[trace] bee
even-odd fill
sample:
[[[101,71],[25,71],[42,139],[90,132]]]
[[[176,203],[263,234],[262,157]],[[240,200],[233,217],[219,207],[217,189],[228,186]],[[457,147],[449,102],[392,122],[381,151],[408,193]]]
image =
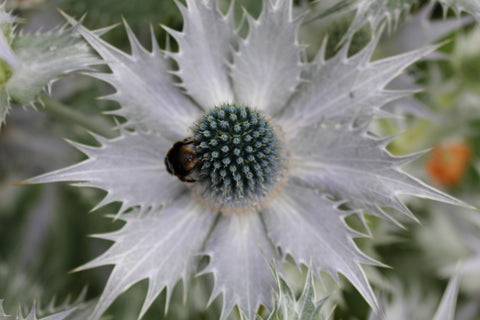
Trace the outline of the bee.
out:
[[[191,138],[187,138],[185,139],[174,143],[172,147],[168,152],[164,160],[167,171],[171,174],[177,176],[182,182],[186,182],[190,183],[198,181],[190,176],[197,165],[199,161],[193,148],[193,145],[196,141]]]

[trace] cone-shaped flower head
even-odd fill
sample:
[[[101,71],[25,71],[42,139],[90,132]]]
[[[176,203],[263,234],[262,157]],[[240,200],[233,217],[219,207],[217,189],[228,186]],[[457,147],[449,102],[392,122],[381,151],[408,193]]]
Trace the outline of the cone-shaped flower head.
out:
[[[373,117],[388,115],[380,109],[387,102],[405,96],[406,92],[386,91],[385,86],[406,67],[435,49],[430,47],[370,63],[376,39],[354,56],[348,57],[348,43],[333,57],[326,61],[323,48],[312,62],[301,59],[304,48],[297,43],[297,28],[301,20],[292,18],[292,0],[264,0],[261,15],[256,19],[247,15],[243,21],[249,26],[245,38],[238,34],[231,9],[225,14],[218,10],[216,1],[186,0],[186,6],[178,3],[184,19],[183,31],[167,29],[178,44],[178,51],[161,51],[152,36],[152,51],[144,50],[127,25],[126,29],[132,46],[131,55],[121,52],[84,28],[78,30],[109,66],[111,73],[96,73],[92,75],[111,84],[117,91],[108,98],[118,101],[121,108],[112,112],[128,120],[121,125],[120,136],[111,140],[98,137],[101,147],[75,145],[89,157],[79,164],[35,178],[30,182],[72,181],[106,190],[107,194],[99,206],[115,201],[123,203],[117,216],[127,223],[122,229],[99,237],[115,242],[104,254],[85,265],[81,269],[113,264],[114,268],[92,318],[99,318],[119,294],[140,280],[148,278],[149,286],[141,314],[145,312],[158,295],[166,288],[168,300],[176,283],[196,273],[201,256],[208,256],[208,264],[200,273],[213,275],[214,282],[211,300],[222,296],[222,320],[237,306],[252,320],[260,304],[270,308],[275,281],[268,263],[274,258],[281,266],[287,254],[298,264],[310,265],[315,275],[323,269],[336,279],[340,272],[353,284],[372,307],[378,305],[360,264],[378,264],[359,251],[352,239],[362,235],[350,229],[343,219],[350,214],[364,212],[390,218],[382,208],[389,207],[411,216],[410,212],[398,198],[398,194],[408,194],[459,204],[457,200],[431,188],[402,171],[401,166],[415,157],[393,157],[385,148],[391,139],[377,139],[366,130]],[[341,210],[346,205],[352,210]]]

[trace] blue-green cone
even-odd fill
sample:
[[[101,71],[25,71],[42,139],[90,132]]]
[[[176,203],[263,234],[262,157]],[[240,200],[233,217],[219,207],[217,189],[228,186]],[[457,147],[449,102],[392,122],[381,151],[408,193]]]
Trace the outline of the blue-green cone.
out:
[[[195,186],[195,190],[208,205],[224,213],[248,212],[257,210],[265,204],[271,194],[285,177],[286,161],[282,147],[282,141],[278,139],[276,130],[279,131],[260,112],[245,106],[232,105],[215,107],[201,117],[193,126],[194,138],[194,148],[199,162],[197,166],[198,182]]]

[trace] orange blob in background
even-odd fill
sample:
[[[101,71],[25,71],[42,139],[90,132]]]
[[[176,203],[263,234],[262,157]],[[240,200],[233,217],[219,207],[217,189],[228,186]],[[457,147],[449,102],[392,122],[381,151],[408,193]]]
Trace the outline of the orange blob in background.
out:
[[[466,144],[459,142],[451,142],[434,147],[429,156],[426,163],[426,170],[430,179],[439,185],[445,187],[452,187],[459,184],[463,178],[470,161],[472,154],[472,149]]]

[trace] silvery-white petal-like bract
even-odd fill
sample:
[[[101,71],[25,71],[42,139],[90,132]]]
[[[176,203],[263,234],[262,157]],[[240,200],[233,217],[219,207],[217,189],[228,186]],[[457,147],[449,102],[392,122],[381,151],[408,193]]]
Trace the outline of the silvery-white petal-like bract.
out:
[[[462,13],[463,12],[467,12],[473,15],[477,20],[478,21],[480,21],[480,4],[478,1],[474,0],[439,0],[440,3],[446,8],[452,8],[457,14],[458,15]]]
[[[98,138],[101,147],[75,146],[89,157],[77,165],[31,179],[31,183],[68,181],[105,190],[107,195],[100,205],[119,200],[122,204],[118,217],[127,223],[121,230],[97,236],[115,242],[105,253],[79,269],[114,264],[113,271],[92,317],[98,319],[117,297],[136,282],[148,279],[149,287],[141,313],[145,312],[162,290],[166,289],[168,302],[174,285],[181,279],[186,286],[186,279],[196,273],[211,274],[214,281],[211,301],[221,296],[223,304],[221,318],[225,319],[236,306],[251,320],[261,304],[270,308],[275,279],[268,264],[274,259],[280,267],[288,255],[299,265],[309,265],[315,275],[324,270],[336,279],[341,273],[350,281],[373,308],[377,307],[376,298],[362,269],[362,264],[379,264],[359,251],[352,239],[364,236],[348,227],[344,219],[347,215],[367,213],[390,218],[384,209],[388,207],[413,216],[397,196],[408,194],[459,205],[459,201],[432,188],[402,171],[401,167],[415,156],[395,157],[385,149],[391,139],[378,139],[368,132],[368,126],[375,117],[390,115],[381,106],[410,92],[385,90],[388,83],[410,65],[435,49],[430,47],[372,62],[371,58],[378,36],[353,56],[348,56],[348,42],[336,56],[326,60],[323,48],[311,62],[302,58],[303,47],[297,41],[297,28],[301,20],[292,17],[292,0],[263,1],[263,10],[257,19],[246,14],[247,34],[244,38],[238,32],[231,9],[225,14],[218,10],[216,1],[187,0],[185,5],[178,3],[184,19],[183,31],[167,29],[179,45],[178,51],[161,51],[153,37],[150,51],[141,46],[130,29],[126,26],[132,49],[129,55],[108,44],[94,33],[82,27],[78,30],[109,66],[111,73],[95,73],[91,74],[111,84],[117,91],[108,98],[118,101],[120,108],[111,112],[126,119],[116,139]],[[214,109],[222,104],[233,110],[229,117],[235,120],[246,112],[237,104],[258,110],[272,126],[262,126],[261,130],[269,132],[273,126],[280,134],[265,150],[278,149],[265,163],[277,175],[256,190],[254,185],[243,188],[240,179],[250,183],[254,166],[243,167],[240,177],[236,165],[228,167],[237,185],[239,203],[232,203],[233,213],[221,209],[229,201],[231,182],[220,169],[206,178],[210,184],[198,194],[195,184],[204,184],[204,179],[187,185],[166,171],[164,157],[176,141],[195,135],[209,136],[211,132],[201,127],[208,123],[213,131],[221,126],[228,127],[229,122],[212,120],[215,116],[222,120],[224,109]],[[208,256],[208,264],[203,270],[197,270],[201,256]],[[250,115],[252,122],[265,121],[260,117]],[[201,161],[219,157],[212,152]],[[255,192],[262,193],[249,200],[248,195]],[[222,160],[225,165],[232,163],[229,157]],[[273,139],[268,135],[259,145]],[[233,140],[233,144],[243,147],[242,142]],[[218,176],[223,177],[224,184],[218,184]],[[208,143],[215,145],[219,142],[214,139]],[[239,157],[235,160],[240,164],[244,159]],[[254,149],[246,146],[247,153]]]

